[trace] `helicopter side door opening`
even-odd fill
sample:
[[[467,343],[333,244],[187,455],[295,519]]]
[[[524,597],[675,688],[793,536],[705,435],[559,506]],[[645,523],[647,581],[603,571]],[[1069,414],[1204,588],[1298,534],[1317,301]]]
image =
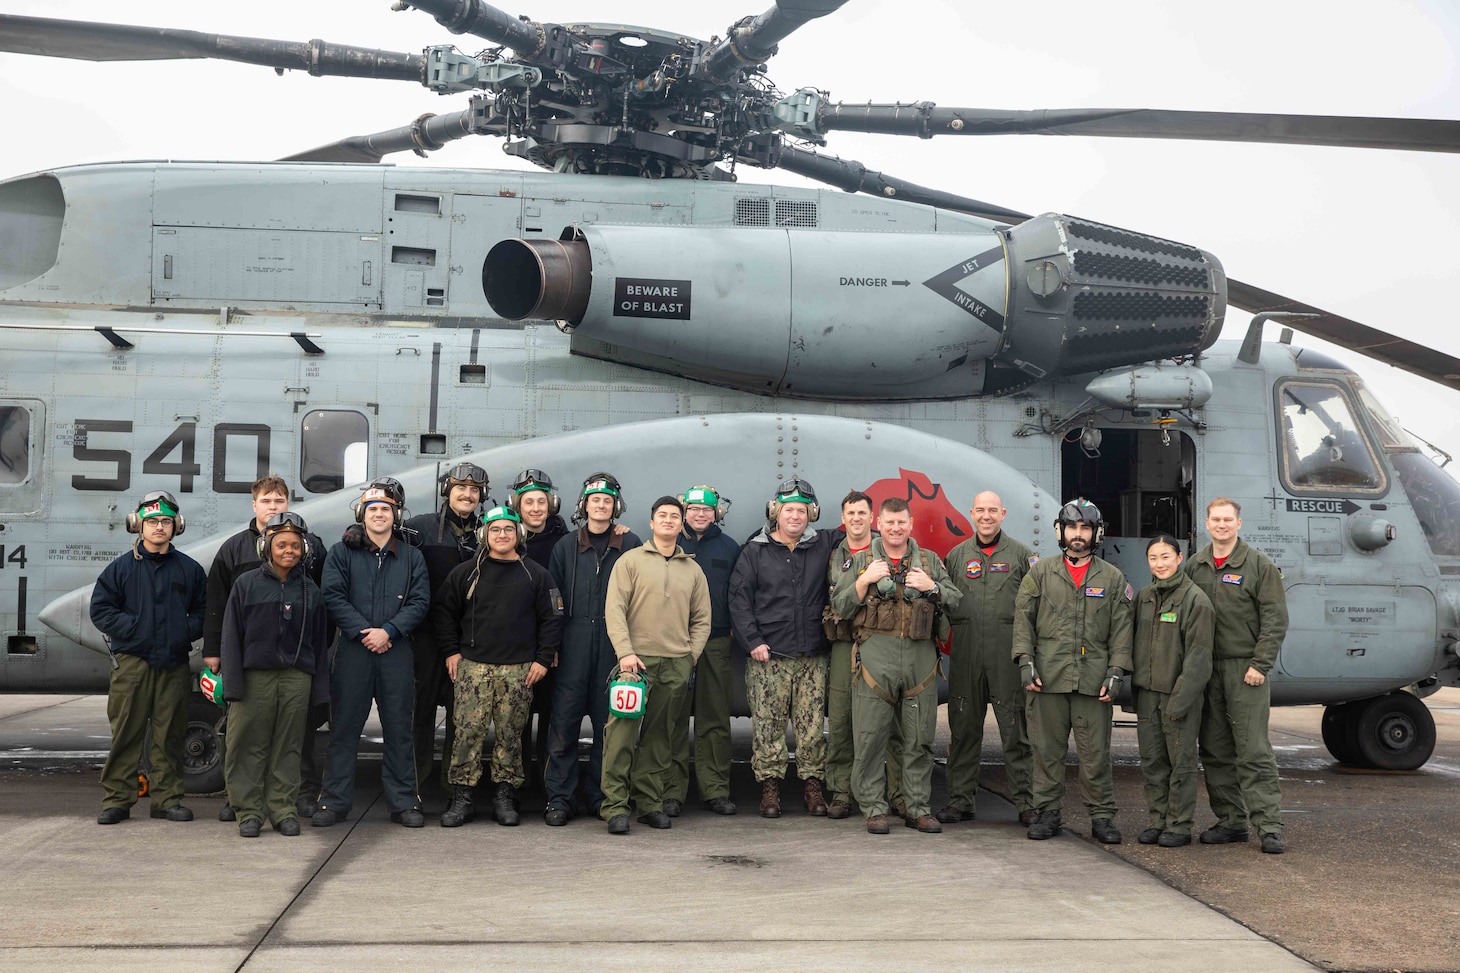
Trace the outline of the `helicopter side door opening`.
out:
[[[1096,504],[1107,524],[1101,557],[1119,566],[1133,586],[1139,588],[1150,578],[1145,558],[1145,539],[1157,533],[1167,533],[1187,542],[1188,554],[1194,549],[1195,443],[1188,434],[1169,429],[1169,446],[1163,442],[1163,430],[1102,428],[1098,447],[1085,448],[1076,434],[1061,445],[1061,500],[1082,496]]]

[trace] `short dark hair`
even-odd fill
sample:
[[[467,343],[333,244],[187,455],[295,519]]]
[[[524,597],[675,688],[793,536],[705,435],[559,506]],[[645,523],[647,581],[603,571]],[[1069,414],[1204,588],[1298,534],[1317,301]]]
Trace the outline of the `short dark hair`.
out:
[[[887,498],[882,501],[879,507],[879,514],[883,513],[910,512],[910,507],[908,502],[905,498],[893,496]]]
[[[863,492],[856,490],[852,490],[841,501],[841,509],[844,510],[850,504],[859,502],[863,502],[867,504],[869,511],[873,506],[873,502],[869,495]]]
[[[664,506],[672,506],[680,512],[683,518],[684,512],[684,505],[677,497],[666,495],[655,500],[651,506],[651,519],[657,512],[657,510]]]
[[[252,498],[256,499],[265,494],[280,493],[287,499],[289,495],[289,489],[287,483],[277,474],[270,473],[258,479],[252,484],[251,491]]]

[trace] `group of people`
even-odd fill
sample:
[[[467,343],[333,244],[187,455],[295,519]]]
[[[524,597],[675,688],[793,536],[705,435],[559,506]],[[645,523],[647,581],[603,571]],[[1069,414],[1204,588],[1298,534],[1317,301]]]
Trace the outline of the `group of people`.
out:
[[[1138,840],[1168,848],[1191,843],[1198,751],[1217,823],[1200,836],[1206,844],[1249,840],[1249,819],[1269,854],[1283,851],[1276,767],[1267,732],[1268,675],[1287,626],[1281,577],[1269,559],[1241,542],[1239,505],[1220,497],[1206,511],[1211,543],[1184,566],[1179,541],[1160,534],[1146,550],[1154,582],[1137,594],[1117,568],[1093,555],[1105,527],[1098,509],[1084,499],[1065,504],[1055,522],[1061,557],[1042,559],[1001,529],[1006,512],[997,494],[978,493],[971,512],[975,535],[941,558],[916,544],[908,502],[854,491],[842,499],[840,528],[816,530],[822,510],[812,485],[796,476],[780,484],[766,506],[766,524],[742,546],[720,529],[730,502],[707,484],[653,501],[647,542],[619,523],[626,509],[619,481],[603,472],[583,481],[569,531],[551,478],[536,468],[520,472],[502,505],[489,501],[486,470],[460,462],[440,480],[440,511],[406,519],[404,489],[389,477],[369,484],[354,505],[355,522],[329,550],[288,507],[288,484],[272,475],[253,484],[253,520],[221,546],[209,574],[170,543],[186,526],[175,497],[148,493],[127,520],[139,540],[100,575],[91,616],[110,641],[112,749],[103,771],[102,825],[125,820],[138,797],[135,774],[147,725],[153,726],[151,816],[186,822],[180,766],[192,641],[204,638],[205,683],[228,708],[223,818],[255,838],[267,821],[284,836],[334,824],[350,814],[360,733],[374,702],[383,728],[382,786],[392,821],[423,827],[420,793],[431,778],[438,702],[446,705],[444,828],[472,821],[484,776],[495,821],[516,826],[531,758],[540,766],[549,827],[591,812],[614,834],[628,834],[632,815],[649,828],[670,828],[689,798],[692,715],[695,783],[704,807],[720,815],[738,812],[729,795],[732,655],[740,647],[752,720],[752,762],[762,817],[780,817],[790,726],[806,812],[840,820],[859,808],[869,833],[888,834],[892,815],[924,834],[974,817],[985,711],[992,704],[1002,740],[1010,796],[1032,840],[1059,833],[1069,736],[1078,754],[1080,791],[1098,841],[1118,844],[1109,746],[1113,697],[1131,675],[1150,822]],[[948,804],[931,808],[940,641],[950,654]],[[642,687],[642,707],[610,713],[609,685]],[[314,734],[328,720],[331,743],[322,769],[313,759]],[[593,725],[586,773],[578,760],[583,717]]]

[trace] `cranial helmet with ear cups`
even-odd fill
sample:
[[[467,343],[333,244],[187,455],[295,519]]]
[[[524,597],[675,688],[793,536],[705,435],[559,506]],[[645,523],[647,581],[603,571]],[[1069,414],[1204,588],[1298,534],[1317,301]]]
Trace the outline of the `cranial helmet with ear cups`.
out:
[[[612,519],[616,520],[622,516],[624,511],[624,503],[620,484],[615,477],[605,472],[599,472],[591,475],[584,481],[573,519],[577,523],[587,520],[586,507],[587,496],[597,493],[607,494],[614,498]]]
[[[302,547],[302,558],[306,560],[311,556],[311,550],[308,538],[308,526],[299,514],[289,511],[282,511],[273,515],[267,520],[263,531],[257,539],[255,547],[257,555],[261,561],[272,562],[272,551],[271,544],[273,536],[281,533],[292,532],[300,535]]]
[[[129,533],[141,533],[143,521],[157,517],[170,517],[174,523],[173,536],[181,535],[185,529],[185,519],[181,516],[179,504],[173,495],[166,491],[153,491],[144,496],[134,511],[128,514],[126,520],[126,528]]]
[[[544,492],[548,499],[548,516],[555,516],[560,512],[561,500],[550,477],[540,469],[527,468],[519,472],[506,499],[506,505],[515,512],[520,513],[520,498],[526,493],[536,491]]]
[[[1061,550],[1066,549],[1065,526],[1070,524],[1083,523],[1090,525],[1093,531],[1091,547],[1098,545],[1102,542],[1106,525],[1098,506],[1083,498],[1078,498],[1063,505],[1054,522],[1057,533],[1058,544]]]
[[[476,530],[477,541],[483,551],[488,548],[488,540],[489,526],[496,522],[509,522],[515,526],[516,547],[520,550],[525,547],[527,531],[519,516],[507,506],[498,506],[490,509],[483,515],[483,522]]]
[[[820,510],[815,491],[809,482],[797,477],[793,477],[779,484],[774,498],[767,503],[767,518],[772,524],[776,521],[781,507],[786,503],[798,502],[806,504],[808,508],[808,523],[815,523],[819,518]]]

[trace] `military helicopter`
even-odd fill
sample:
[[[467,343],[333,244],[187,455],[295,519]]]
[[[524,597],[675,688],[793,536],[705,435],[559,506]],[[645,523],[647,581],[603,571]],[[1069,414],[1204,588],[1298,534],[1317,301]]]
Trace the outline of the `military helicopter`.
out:
[[[1140,536],[1161,529],[1198,541],[1203,501],[1222,494],[1243,502],[1247,537],[1285,569],[1293,623],[1273,684],[1277,703],[1328,703],[1324,738],[1339,760],[1399,769],[1423,764],[1435,729],[1419,695],[1460,681],[1454,647],[1460,628],[1460,487],[1400,427],[1356,373],[1320,349],[1261,341],[1273,319],[1456,390],[1460,360],[1236,280],[1205,250],[1090,219],[1024,213],[870,171],[819,150],[834,130],[951,136],[986,127],[1202,139],[1235,137],[1453,152],[1460,144],[1457,122],[1089,111],[1047,116],[897,103],[843,108],[817,90],[778,91],[761,65],[857,5],[783,2],[707,41],[651,28],[519,21],[476,1],[408,5],[493,46],[476,56],[438,45],[418,55],[0,15],[0,51],[95,60],[225,58],[318,74],[393,78],[466,95],[469,107],[370,135],[349,136],[275,163],[130,163],[50,168],[0,186],[0,370],[3,449],[0,689],[94,691],[106,685],[105,647],[85,617],[91,579],[130,540],[120,529],[130,498],[149,488],[177,491],[191,524],[182,546],[204,563],[246,515],[243,495],[255,475],[279,469],[298,484],[295,507],[328,536],[349,517],[338,492],[377,474],[402,478],[414,504],[430,503],[438,473],[463,456],[486,466],[498,486],[526,465],[549,469],[571,503],[578,480],[600,467],[619,473],[633,506],[682,481],[711,482],[741,501],[726,523],[740,537],[757,526],[756,499],[790,474],[813,480],[828,512],[851,487],[914,501],[920,540],[942,552],[971,531],[962,513],[979,489],[998,489],[1011,512],[1006,527],[1049,555],[1057,497],[1092,497],[1111,522],[1103,553],[1138,583],[1146,578]],[[514,160],[551,171],[401,168],[375,164],[391,152],[472,141],[468,134],[502,137]],[[197,786],[216,769],[216,712],[202,707],[188,753]],[[806,174],[857,194],[734,181],[760,165]],[[1229,305],[1259,313],[1242,342],[1217,341]]]

